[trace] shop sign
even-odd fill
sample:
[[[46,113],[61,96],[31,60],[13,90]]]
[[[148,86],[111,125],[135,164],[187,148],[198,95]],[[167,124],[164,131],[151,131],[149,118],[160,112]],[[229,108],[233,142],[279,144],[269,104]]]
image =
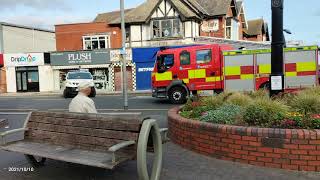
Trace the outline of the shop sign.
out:
[[[201,27],[201,30],[204,32],[209,32],[213,31],[215,32],[219,30],[219,19],[213,19],[215,20],[204,21]]]
[[[138,72],[152,72],[154,68],[152,67],[145,67],[141,68],[138,68]]]
[[[44,54],[42,53],[20,53],[18,54],[4,54],[4,65],[8,67],[29,66],[39,66],[44,65]]]
[[[50,57],[51,65],[54,66],[59,66],[78,65],[88,65],[105,64],[110,63],[110,51],[108,50],[104,50],[102,51],[86,51],[66,52],[58,52],[50,53]]]
[[[121,57],[121,50],[119,49],[115,50],[111,50],[110,53],[111,61],[114,62],[120,61]],[[126,49],[126,60],[128,60],[132,61],[132,49]]]

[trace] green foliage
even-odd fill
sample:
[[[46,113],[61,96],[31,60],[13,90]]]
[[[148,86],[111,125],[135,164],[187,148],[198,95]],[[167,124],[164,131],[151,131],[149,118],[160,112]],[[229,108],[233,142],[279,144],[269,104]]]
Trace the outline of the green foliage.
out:
[[[206,115],[203,115],[200,119],[200,121],[215,123],[224,124],[234,124],[237,120],[237,118],[241,118],[241,107],[237,105],[230,104],[226,104],[215,110],[208,111]]]
[[[266,127],[271,127],[279,125],[284,118],[285,118],[289,108],[283,102],[275,100],[273,100],[265,98],[260,98],[258,99],[257,99],[251,104],[246,108],[244,115],[244,121],[250,125]]]
[[[268,98],[269,96],[268,91],[263,89],[262,89],[255,91],[251,91],[247,93],[250,97],[254,99],[259,98]]]
[[[307,114],[316,114],[320,113],[320,96],[315,93],[308,93],[306,90],[305,92],[301,92],[296,95],[290,102],[289,100],[289,105],[297,111],[306,115]]]
[[[237,105],[241,107],[245,107],[251,104],[253,101],[251,97],[245,94],[241,93],[235,93],[231,95],[230,95],[227,100],[226,102],[232,104]]]
[[[203,104],[208,107],[208,110],[214,110],[222,106],[224,103],[228,98],[228,97],[232,95],[232,93],[224,92],[223,93],[217,94],[214,95],[209,97],[205,97],[200,100],[202,104]]]
[[[225,124],[242,125],[281,128],[295,128],[320,129],[320,87],[317,87],[308,89],[293,93],[284,93],[274,98],[270,99],[267,91],[261,90],[255,92],[237,93],[239,92],[234,93],[226,92],[209,97],[202,97],[198,99],[189,100],[181,110],[180,115],[184,117],[200,120],[206,122]]]

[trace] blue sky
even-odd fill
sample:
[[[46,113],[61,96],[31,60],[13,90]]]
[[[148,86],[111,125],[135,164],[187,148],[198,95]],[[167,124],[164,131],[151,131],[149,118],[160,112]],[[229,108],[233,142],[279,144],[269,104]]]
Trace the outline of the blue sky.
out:
[[[87,22],[93,20],[97,13],[101,13],[119,9],[119,0],[34,0],[0,0],[0,21],[19,24],[35,26],[49,29],[53,29],[54,24],[68,23]],[[286,40],[302,40],[307,44],[320,44],[320,7],[318,1],[320,0],[308,0],[304,1],[300,0],[285,0],[284,24],[285,28],[289,29],[294,34],[290,35],[286,35]],[[243,0],[245,4],[245,11],[247,19],[253,19],[263,17],[269,24],[269,29],[271,33],[271,0]],[[127,8],[134,7],[146,0],[125,0],[126,6]]]

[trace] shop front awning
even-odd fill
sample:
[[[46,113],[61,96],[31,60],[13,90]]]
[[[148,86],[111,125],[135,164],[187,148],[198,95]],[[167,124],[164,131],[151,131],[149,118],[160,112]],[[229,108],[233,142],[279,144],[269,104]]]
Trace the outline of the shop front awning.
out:
[[[109,68],[110,66],[110,64],[100,64],[96,65],[81,65],[65,66],[53,66],[51,67],[55,70],[72,69],[85,69],[100,68]]]

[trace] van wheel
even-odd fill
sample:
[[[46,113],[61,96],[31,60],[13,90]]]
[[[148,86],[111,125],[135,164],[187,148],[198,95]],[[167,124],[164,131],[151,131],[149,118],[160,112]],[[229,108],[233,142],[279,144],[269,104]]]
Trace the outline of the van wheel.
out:
[[[46,160],[46,158],[39,157],[31,155],[25,155],[26,158],[29,163],[35,167],[39,167],[44,166],[44,164]]]
[[[169,96],[169,100],[170,98],[171,103],[176,104],[182,104],[186,102],[187,100],[187,94],[186,90],[182,87],[172,87],[174,88],[170,89],[168,94]]]
[[[63,93],[63,97],[65,98],[69,98],[69,95],[67,89],[65,89]]]

